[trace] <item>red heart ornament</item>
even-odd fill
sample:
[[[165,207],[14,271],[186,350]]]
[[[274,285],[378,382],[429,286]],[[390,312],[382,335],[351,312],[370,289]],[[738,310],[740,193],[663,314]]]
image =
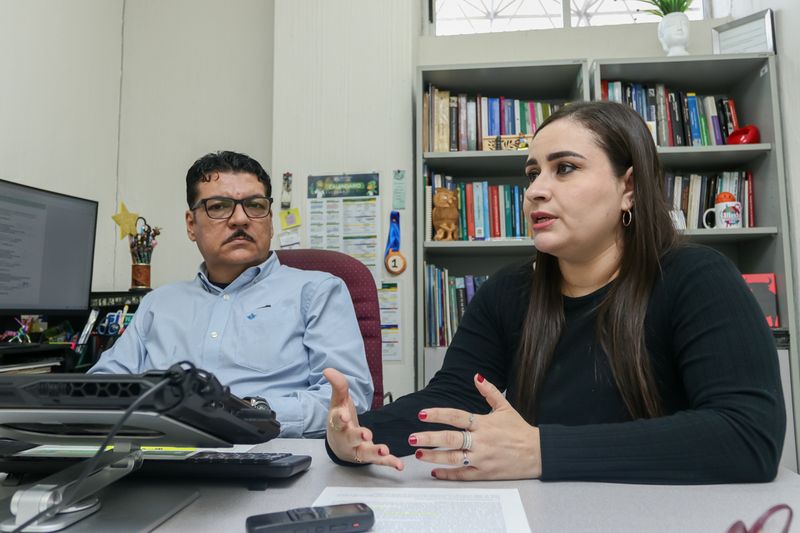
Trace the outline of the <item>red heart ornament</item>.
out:
[[[755,144],[760,142],[760,133],[758,129],[755,125],[746,125],[733,131],[726,139],[726,144]]]

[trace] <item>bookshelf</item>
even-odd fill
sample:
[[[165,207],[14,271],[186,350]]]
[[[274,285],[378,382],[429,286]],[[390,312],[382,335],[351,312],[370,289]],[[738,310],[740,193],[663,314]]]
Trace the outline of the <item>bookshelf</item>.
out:
[[[590,68],[593,99],[601,99],[602,80],[617,80],[648,85],[663,84],[671,91],[694,91],[699,95],[725,95],[735,100],[740,125],[754,124],[761,130],[760,144],[701,146],[658,146],[664,170],[679,173],[699,172],[752,171],[753,177],[755,226],[741,229],[696,229],[683,232],[689,240],[714,247],[732,259],[743,273],[759,273],[774,272],[777,279],[778,311],[782,326],[789,331],[790,345],[779,349],[787,406],[787,412],[800,413],[799,395],[800,391],[800,374],[796,330],[794,292],[792,276],[788,211],[776,58],[773,54],[758,54],[668,57],[649,59],[595,60]],[[796,432],[799,420],[791,415],[787,429],[787,438],[784,465],[797,469]]]
[[[415,275],[416,287],[415,358],[417,387],[422,388],[440,366],[446,348],[426,347],[425,317],[426,277],[423,262],[447,269],[452,276],[489,275],[504,265],[534,254],[533,244],[529,238],[498,238],[487,240],[434,241],[426,233],[425,170],[450,176],[457,182],[487,181],[492,184],[524,187],[527,183],[523,172],[527,150],[485,151],[477,150],[455,151],[433,151],[423,144],[423,128],[426,123],[422,96],[432,86],[448,91],[451,95],[462,94],[551,103],[590,99],[588,60],[558,61],[432,66],[418,68],[416,81],[417,93],[420,97],[416,103],[416,167],[415,204],[416,208],[415,251],[418,258]]]

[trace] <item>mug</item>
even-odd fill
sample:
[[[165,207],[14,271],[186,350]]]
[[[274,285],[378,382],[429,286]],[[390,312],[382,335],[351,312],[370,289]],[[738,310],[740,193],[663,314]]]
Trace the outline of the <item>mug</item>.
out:
[[[714,228],[725,229],[742,227],[742,218],[741,203],[736,201],[728,201],[724,202],[719,202],[715,204],[714,208],[710,208],[705,211],[703,217],[703,226],[708,229]],[[710,212],[714,212],[715,216],[715,221],[714,225],[708,225],[707,216]]]

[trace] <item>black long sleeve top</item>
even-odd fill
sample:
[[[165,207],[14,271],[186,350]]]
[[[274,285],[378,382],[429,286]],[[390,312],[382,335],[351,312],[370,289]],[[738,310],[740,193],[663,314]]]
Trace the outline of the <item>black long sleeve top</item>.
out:
[[[596,308],[609,286],[579,298],[563,297],[565,325],[538,401],[536,426],[540,429],[542,479],[681,484],[770,481],[775,478],[783,444],[785,417],[776,348],[762,312],[734,264],[709,247],[686,245],[669,252],[662,260],[662,271],[652,291],[645,320],[646,343],[666,416],[633,421],[614,382],[607,357],[594,336]],[[410,433],[447,428],[418,421],[418,410],[433,407],[453,407],[485,415],[490,409],[472,383],[476,371],[505,391],[514,380],[517,349],[531,285],[531,261],[502,269],[483,285],[470,303],[445,357],[443,367],[424,389],[401,398],[379,410],[360,415],[360,424],[373,430],[374,442],[387,444],[394,455],[408,455],[415,450],[406,442]]]

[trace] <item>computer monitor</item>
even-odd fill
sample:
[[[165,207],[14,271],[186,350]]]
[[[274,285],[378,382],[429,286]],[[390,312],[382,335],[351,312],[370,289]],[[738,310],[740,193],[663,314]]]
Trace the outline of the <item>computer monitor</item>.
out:
[[[94,201],[35,188],[0,179],[0,314],[33,313],[54,313],[65,314],[89,309],[98,203]]]

